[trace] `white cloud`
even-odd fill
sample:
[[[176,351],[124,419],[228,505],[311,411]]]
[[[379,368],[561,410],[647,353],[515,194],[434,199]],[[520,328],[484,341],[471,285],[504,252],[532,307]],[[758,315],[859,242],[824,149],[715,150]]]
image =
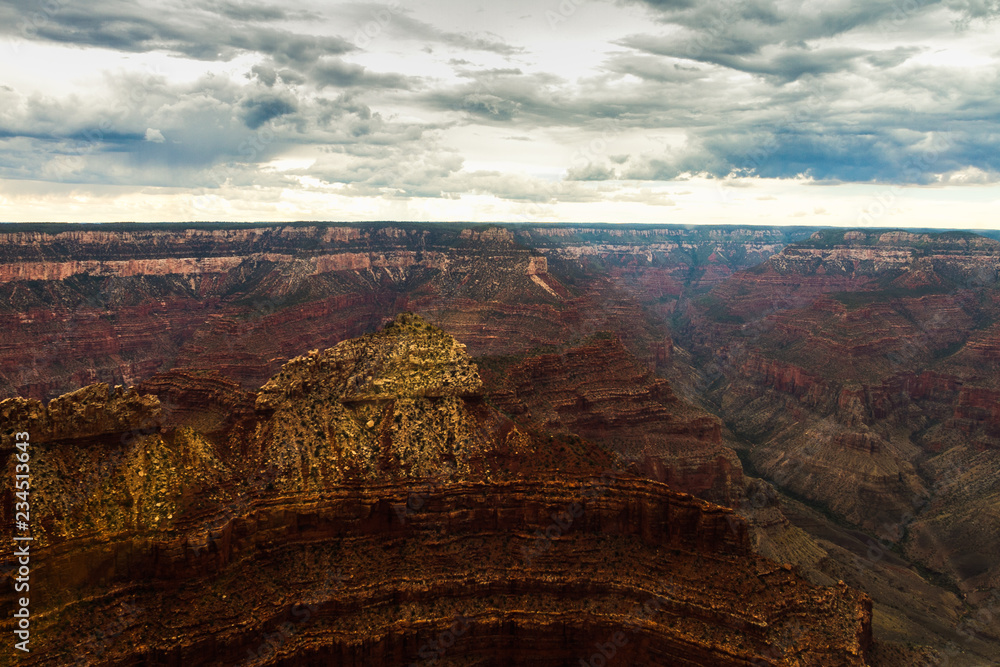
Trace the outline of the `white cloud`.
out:
[[[669,206],[672,221],[710,222],[821,216],[826,224],[855,224],[866,200],[855,200],[859,187],[895,188],[892,224],[994,224],[981,202],[1000,180],[1000,22],[993,21],[995,3],[926,2],[900,17],[893,3],[837,3],[804,7],[789,2],[636,0],[577,4],[554,26],[545,17],[558,3],[521,0],[485,5],[448,0],[408,0],[404,3],[306,2],[199,5],[168,0],[152,13],[149,1],[51,5],[27,40],[16,28],[38,8],[27,0],[13,0],[0,7],[0,36],[7,33],[24,66],[0,75],[0,189],[13,193],[30,181],[33,200],[8,195],[3,216],[28,219],[38,201],[74,220],[98,211],[112,218],[117,204],[133,218],[132,198],[161,187],[159,215],[187,216],[194,202],[221,215],[322,217],[402,214],[492,219],[503,214],[538,219],[613,219],[660,220]],[[683,199],[667,193],[683,180]],[[932,201],[912,203],[933,190]]]

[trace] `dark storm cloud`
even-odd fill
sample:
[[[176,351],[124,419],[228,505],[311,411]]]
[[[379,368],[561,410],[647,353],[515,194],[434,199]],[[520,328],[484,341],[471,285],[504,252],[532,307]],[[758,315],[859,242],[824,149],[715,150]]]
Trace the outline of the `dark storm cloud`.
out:
[[[287,9],[277,6],[251,2],[233,2],[218,2],[206,3],[201,6],[206,10],[217,13],[228,18],[239,21],[252,22],[287,20],[291,18],[317,18],[314,14],[299,12],[291,13]]]
[[[506,121],[512,119],[520,106],[519,102],[502,98],[488,93],[476,92],[465,96],[461,101],[461,107],[464,111],[498,120]]]
[[[229,36],[230,43],[234,48],[249,52],[256,52],[270,55],[279,63],[292,66],[312,63],[325,56],[342,54],[353,50],[353,46],[339,37],[328,37],[296,34],[286,31],[260,28]]]
[[[799,46],[786,47],[769,54],[739,55],[729,51],[716,51],[705,49],[692,42],[680,42],[645,35],[628,37],[619,43],[642,52],[681,59],[695,60],[751,74],[772,77],[781,83],[794,81],[805,75],[816,75],[836,73],[853,70],[856,59],[864,57],[872,64],[887,67],[895,67],[919,50],[914,48],[881,52],[845,47],[811,49]],[[739,51],[748,51],[741,46]],[[733,44],[722,44],[731,48]]]
[[[568,171],[567,176],[567,180],[574,181],[599,181],[614,180],[618,178],[618,173],[612,168],[594,163],[591,163],[584,166],[578,167],[571,167]]]
[[[454,151],[441,148],[427,135],[438,130],[436,125],[388,120],[362,100],[368,89],[354,87],[334,97],[297,93],[283,84],[284,74],[279,71],[271,88],[261,83],[259,70],[254,79],[235,80],[209,75],[189,84],[173,84],[158,78],[140,83],[133,77],[111,78],[113,104],[104,99],[82,104],[19,94],[14,90],[0,89],[0,178],[60,181],[66,183],[136,185],[214,188],[223,184],[293,187],[300,185],[287,175],[260,169],[261,165],[296,147],[324,147],[342,161],[318,166],[315,177],[329,176],[330,182],[359,183],[350,193],[378,192],[394,177],[419,196],[429,196],[435,185],[419,185],[439,181],[463,163]],[[144,87],[135,104],[116,103]]]
[[[834,116],[820,123],[800,122],[779,123],[780,119],[749,121],[726,128],[711,128],[692,133],[685,147],[637,157],[633,156],[618,173],[608,172],[608,177],[644,180],[672,180],[685,174],[705,174],[719,178],[736,175],[783,179],[804,176],[823,182],[873,182],[927,184],[935,182],[938,174],[956,171],[972,166],[987,172],[1000,173],[1000,133],[982,132],[985,128],[974,123],[963,125],[952,123],[950,127],[940,118],[921,117],[914,120],[913,125],[924,127],[923,131],[900,131],[893,117],[868,117],[865,129],[859,129]],[[599,178],[602,170],[595,168],[579,177]]]
[[[1000,173],[1000,100],[1000,76],[994,71],[941,69],[907,64],[908,58],[919,51],[918,46],[882,52],[851,54],[851,71],[802,76],[795,84],[785,84],[772,75],[734,85],[731,77],[718,77],[704,66],[689,67],[669,58],[615,54],[604,63],[610,80],[629,74],[640,78],[627,89],[615,84],[610,94],[599,79],[547,116],[549,121],[585,126],[579,118],[613,117],[618,130],[643,131],[653,138],[665,128],[682,128],[687,141],[657,146],[652,140],[647,148],[611,164],[603,157],[570,167],[567,178],[579,180],[671,180],[687,174],[712,176],[751,175],[772,178],[808,177],[823,182],[883,182],[925,184],[935,182],[943,174],[973,167],[994,175]],[[538,98],[557,97],[556,93],[540,88]],[[531,107],[536,114],[547,110],[540,102]],[[521,119],[535,119],[523,113]]]
[[[99,47],[128,52],[164,51],[200,60],[228,60],[243,52],[260,52],[285,63],[307,63],[329,54],[342,54],[354,49],[353,45],[338,36],[320,36],[296,33],[277,28],[258,25],[261,21],[287,16],[285,11],[260,5],[225,4],[219,7],[210,4],[202,7],[157,5],[146,6],[114,0],[101,0],[85,3],[52,2],[42,6],[26,0],[13,0],[0,6],[0,34],[73,45]]]
[[[369,72],[365,67],[337,59],[327,59],[318,63],[309,70],[309,78],[321,89],[330,86],[345,88],[350,87],[382,88],[391,89],[410,89],[416,82],[416,78],[395,74],[386,74]]]
[[[276,70],[271,66],[264,64],[256,64],[251,69],[251,75],[256,77],[261,83],[268,87],[272,87],[277,82],[278,76]]]
[[[293,113],[298,109],[293,99],[272,94],[268,94],[247,99],[242,102],[244,123],[251,129],[256,129],[265,123],[281,116]]]
[[[932,12],[950,11],[954,24],[944,29],[953,33],[975,21],[997,17],[1000,1],[897,1],[820,5],[807,13],[797,4],[754,0],[738,3],[722,0],[695,3],[642,0],[655,20],[675,28],[662,34],[633,34],[615,41],[633,52],[613,55],[604,65],[607,72],[641,78],[639,86],[671,101],[658,110],[632,107],[632,116],[620,116],[632,125],[685,127],[686,144],[635,155],[618,171],[597,164],[570,174],[576,177],[668,180],[685,174],[746,175],[779,178],[806,176],[825,182],[883,182],[932,183],[943,173],[974,167],[995,174],[1000,166],[996,107],[997,76],[974,71],[909,65],[910,59],[928,49],[920,40],[882,50],[851,45],[879,43],[870,35],[887,35],[906,40],[906,24]],[[718,97],[721,90],[744,91],[745,99],[734,104]],[[756,78],[733,89],[732,71]]]
[[[127,144],[145,140],[145,133],[129,132],[105,131],[98,127],[88,127],[65,134],[18,131],[6,128],[0,127],[0,139],[19,138],[33,139],[50,143],[73,142],[98,142],[107,146],[117,144]]]
[[[709,0],[702,2],[658,2],[654,0],[634,0],[631,4],[646,5],[652,9],[654,18],[660,22],[680,26],[694,34],[696,44],[719,52],[742,53],[752,52],[768,44],[795,44],[802,41],[836,36],[861,27],[874,25],[897,14],[922,12],[941,4],[941,0],[918,0],[913,3],[903,3],[896,0],[879,0],[822,5],[807,11],[798,3],[779,3],[768,0],[751,0],[740,2],[729,0]]]
[[[945,3],[951,9],[960,14],[960,19],[956,22],[956,26],[963,29],[968,28],[970,23],[978,19],[985,20],[992,20],[1000,16],[1000,0],[951,0]]]
[[[836,64],[827,57],[819,61],[802,53],[809,42],[841,36],[854,31],[870,31],[883,38],[897,32],[908,22],[945,7],[952,13],[954,26],[967,27],[973,20],[988,21],[1000,16],[1000,0],[879,0],[818,5],[806,12],[800,3],[765,0],[709,0],[702,2],[643,0],[628,0],[630,4],[649,6],[656,21],[684,28],[684,32],[669,39],[638,35],[625,38],[621,43],[651,52],[713,63],[753,73],[777,75],[793,81],[796,73],[835,71]],[[749,63],[736,57],[759,56],[766,47],[773,47],[777,53],[769,54],[770,65]]]

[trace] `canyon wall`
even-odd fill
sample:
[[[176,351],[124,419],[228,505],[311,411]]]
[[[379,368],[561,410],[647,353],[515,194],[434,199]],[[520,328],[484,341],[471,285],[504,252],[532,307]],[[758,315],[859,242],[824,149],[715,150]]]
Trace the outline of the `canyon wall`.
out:
[[[746,524],[736,513],[635,474],[634,466],[583,438],[526,429],[487,404],[477,369],[462,344],[415,315],[401,315],[382,331],[294,358],[261,388],[248,411],[246,395],[215,377],[176,373],[152,386],[179,404],[165,411],[154,396],[98,384],[47,404],[16,398],[0,402],[0,412],[32,433],[33,509],[33,645],[23,664],[252,664],[256,665],[565,664],[613,654],[633,665],[864,665],[871,650],[871,600],[843,584],[815,587],[785,564],[771,562],[752,552]],[[11,481],[5,481],[0,520],[11,521]],[[12,466],[13,438],[3,434],[4,468]],[[66,437],[61,418],[73,420],[83,437]],[[195,420],[214,425],[207,434],[190,427]],[[5,588],[1,603],[13,604],[11,588]],[[13,618],[0,623],[9,634]]]

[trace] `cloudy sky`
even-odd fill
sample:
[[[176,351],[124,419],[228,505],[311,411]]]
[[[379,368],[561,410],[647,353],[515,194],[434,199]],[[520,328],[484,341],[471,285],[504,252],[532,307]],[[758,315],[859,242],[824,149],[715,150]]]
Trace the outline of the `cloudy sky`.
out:
[[[333,2],[53,0],[1,0],[0,16],[0,220],[398,220],[573,221],[979,227],[1000,225],[1000,0],[570,0]]]

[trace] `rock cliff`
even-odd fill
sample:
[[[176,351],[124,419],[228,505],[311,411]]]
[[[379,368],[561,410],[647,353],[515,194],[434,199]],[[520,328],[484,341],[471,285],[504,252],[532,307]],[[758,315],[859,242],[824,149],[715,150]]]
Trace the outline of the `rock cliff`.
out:
[[[158,373],[178,368],[212,370],[252,391],[303,349],[324,348],[375,329],[390,315],[407,310],[419,311],[460,338],[474,355],[515,353],[535,346],[561,343],[581,333],[615,329],[641,358],[666,360],[665,331],[634,330],[634,322],[648,319],[630,292],[638,290],[654,299],[661,314],[672,312],[685,285],[714,285],[740,268],[751,266],[778,251],[795,233],[779,229],[742,229],[484,226],[371,224],[367,225],[298,225],[189,228],[175,225],[113,225],[82,231],[72,226],[22,226],[26,229],[0,235],[0,395],[47,399],[94,382],[134,385]]]
[[[674,395],[669,383],[638,363],[617,338],[607,335],[547,353],[529,354],[522,358],[480,358],[492,402],[505,412],[550,432],[575,434],[596,443],[637,464],[647,477],[665,482],[673,488],[728,505],[734,504],[743,493],[742,467],[734,451],[722,444],[719,419]]]
[[[689,309],[685,328],[673,334],[678,345],[693,351],[690,378],[709,389],[705,395],[733,434],[747,474],[764,476],[785,493],[869,534],[880,551],[897,550],[967,601],[959,626],[981,615],[994,615],[1000,578],[997,475],[1000,470],[1000,442],[997,438],[997,382],[1000,366],[992,352],[1000,314],[1000,243],[971,235],[830,231],[790,246],[761,265],[734,275]],[[701,359],[715,360],[709,375],[696,367]],[[674,382],[685,382],[683,373],[676,373]],[[977,631],[976,637],[996,637]]]
[[[227,425],[206,417],[223,404],[245,405],[245,397],[216,378],[177,374],[153,382],[163,396],[205,403],[164,411],[154,396],[99,385],[43,405],[23,399],[0,401],[0,413],[55,439],[38,438],[32,448],[33,492],[33,649],[24,664],[365,664],[572,664],[616,657],[633,665],[864,665],[871,648],[871,600],[842,584],[816,588],[789,566],[770,562],[752,552],[745,523],[732,510],[683,494],[619,465],[614,454],[581,438],[524,429],[486,403],[477,367],[456,340],[416,316],[403,315],[380,332],[295,358],[259,390],[249,411]],[[12,488],[6,481],[0,520],[10,521]],[[2,436],[5,467],[12,465],[10,428]],[[80,438],[59,424],[59,415],[70,415]],[[210,437],[190,426],[198,421],[211,425]],[[159,424],[136,424],[147,414],[161,417]],[[189,425],[164,422],[170,414]]]

